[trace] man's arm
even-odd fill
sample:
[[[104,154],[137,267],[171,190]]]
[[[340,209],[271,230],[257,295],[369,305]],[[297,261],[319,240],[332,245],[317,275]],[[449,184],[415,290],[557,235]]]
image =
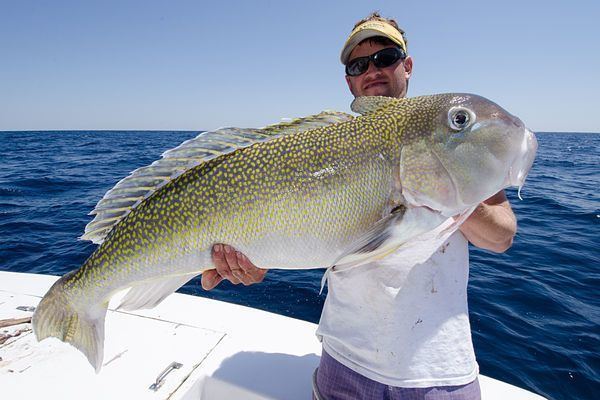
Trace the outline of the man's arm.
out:
[[[462,233],[471,243],[477,247],[499,253],[505,252],[512,244],[517,228],[516,218],[503,190],[481,203],[463,224],[459,228]]]

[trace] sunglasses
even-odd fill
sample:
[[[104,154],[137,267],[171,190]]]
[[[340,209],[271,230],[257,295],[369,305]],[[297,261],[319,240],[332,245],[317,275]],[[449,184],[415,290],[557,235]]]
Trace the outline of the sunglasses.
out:
[[[345,70],[346,74],[353,77],[358,76],[366,72],[368,69],[370,60],[378,68],[384,68],[392,65],[401,59],[406,59],[406,53],[401,48],[395,47],[383,49],[369,56],[355,58],[347,63]]]

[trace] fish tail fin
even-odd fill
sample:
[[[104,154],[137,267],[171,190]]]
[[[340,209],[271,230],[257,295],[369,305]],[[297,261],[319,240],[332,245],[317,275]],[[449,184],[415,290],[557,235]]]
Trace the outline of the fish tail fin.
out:
[[[67,274],[54,284],[39,303],[32,318],[33,330],[39,342],[48,337],[55,337],[74,346],[84,354],[97,373],[99,372],[103,362],[104,330],[105,317],[108,306],[108,301],[94,305],[83,312],[76,309],[69,299],[68,293],[64,288]]]

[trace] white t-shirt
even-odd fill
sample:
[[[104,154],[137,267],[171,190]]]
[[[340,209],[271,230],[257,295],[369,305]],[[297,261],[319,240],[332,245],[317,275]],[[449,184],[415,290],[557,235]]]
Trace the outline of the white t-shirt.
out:
[[[469,265],[468,242],[460,232],[456,231],[435,245],[436,251],[426,261],[416,265],[406,261],[411,259],[401,250],[380,261],[346,270],[332,270],[328,272],[328,293],[322,313],[317,335],[322,341],[324,350],[339,362],[364,376],[387,385],[403,387],[421,387],[459,385],[470,383],[477,377],[478,369],[472,344],[467,303],[467,286]]]

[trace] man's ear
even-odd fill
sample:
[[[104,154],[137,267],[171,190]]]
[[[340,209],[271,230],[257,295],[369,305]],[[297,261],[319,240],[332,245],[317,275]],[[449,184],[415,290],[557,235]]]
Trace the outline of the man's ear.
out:
[[[407,81],[411,76],[412,74],[413,65],[413,61],[412,57],[408,56],[407,56],[404,61],[404,67]]]
[[[347,74],[345,77],[349,90],[354,96],[354,89],[350,78]]]

